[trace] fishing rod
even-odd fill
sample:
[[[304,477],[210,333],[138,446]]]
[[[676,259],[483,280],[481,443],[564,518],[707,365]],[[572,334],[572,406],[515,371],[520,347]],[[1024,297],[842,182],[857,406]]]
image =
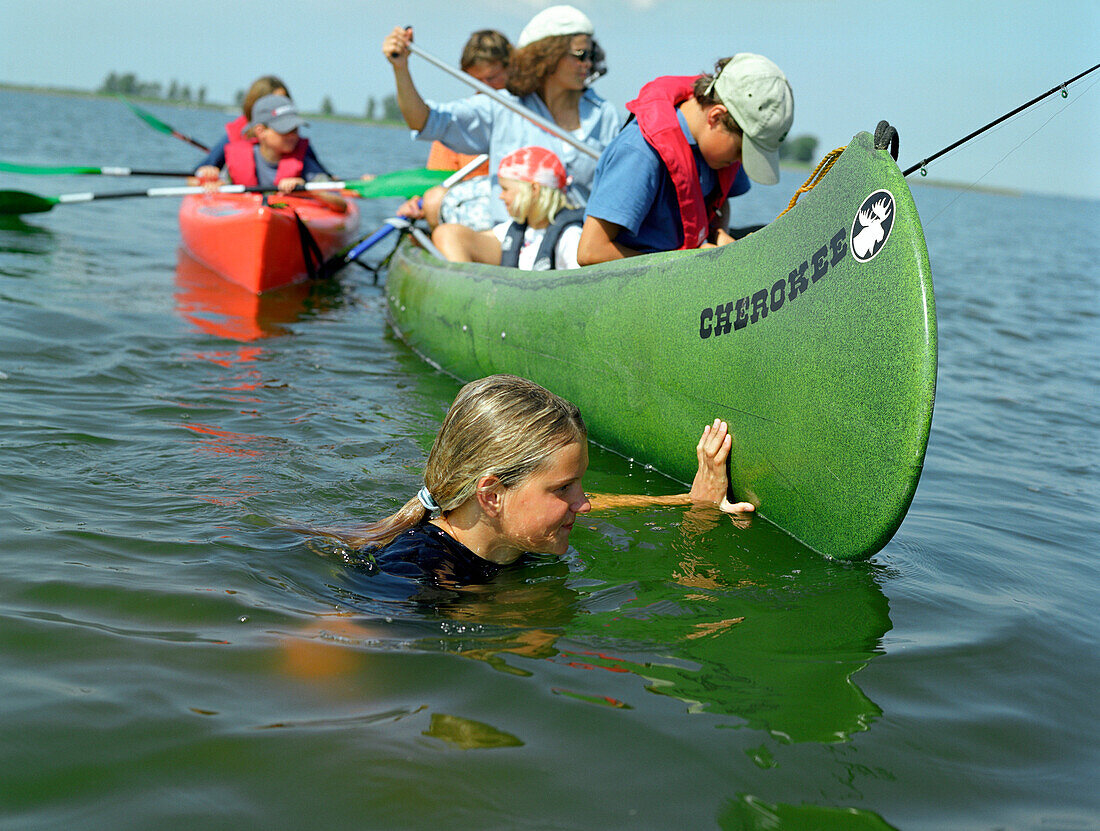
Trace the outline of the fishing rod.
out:
[[[926,165],[954,149],[1055,93],[1061,91],[1063,98],[1068,97],[1067,86],[1071,84],[1100,68],[1100,63],[1066,81],[1065,81],[1008,113],[982,127],[938,152],[915,164],[903,172],[903,176],[907,176],[920,169],[922,177],[927,175]]]

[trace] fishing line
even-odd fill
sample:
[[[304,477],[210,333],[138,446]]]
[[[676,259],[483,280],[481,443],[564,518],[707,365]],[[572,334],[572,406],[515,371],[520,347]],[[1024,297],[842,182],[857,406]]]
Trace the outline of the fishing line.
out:
[[[1020,114],[1026,109],[1042,100],[1055,92],[1061,91],[1063,98],[1068,98],[1067,86],[1099,68],[1100,64],[1055,87],[1018,108],[972,133],[968,136],[905,171],[903,175],[908,175],[919,168],[922,176],[928,175],[925,169],[926,163],[942,156],[963,144],[1011,118]],[[959,192],[924,224],[931,224],[963,195],[970,192],[1011,155],[1030,140],[1069,107],[1078,102],[1093,89],[1100,80],[1099,78],[1082,90],[1073,101],[1068,101],[994,163],[979,177]]]
[[[922,176],[927,175],[926,168],[927,164],[1003,122],[1051,95],[1057,92],[1061,92],[1064,98],[1068,98],[1068,86],[1073,83],[1100,68],[1100,63],[1059,84],[1015,109],[964,137],[938,152],[926,158],[904,171],[902,175],[907,176],[920,169]]]

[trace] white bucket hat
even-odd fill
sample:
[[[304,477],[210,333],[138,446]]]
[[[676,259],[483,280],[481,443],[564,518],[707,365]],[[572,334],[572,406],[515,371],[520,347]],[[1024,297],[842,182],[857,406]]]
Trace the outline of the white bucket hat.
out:
[[[779,181],[778,164],[778,146],[787,134],[793,121],[793,95],[789,82],[778,66],[764,56],[748,53],[738,53],[729,60],[708,88],[726,108],[743,131],[742,154],[742,165],[750,179],[761,184],[774,184]]]

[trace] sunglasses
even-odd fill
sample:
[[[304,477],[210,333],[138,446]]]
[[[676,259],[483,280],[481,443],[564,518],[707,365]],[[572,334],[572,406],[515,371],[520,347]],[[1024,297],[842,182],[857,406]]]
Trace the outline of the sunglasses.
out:
[[[579,61],[584,62],[594,62],[596,51],[594,47],[590,47],[582,50],[570,50],[568,54],[570,54]]]

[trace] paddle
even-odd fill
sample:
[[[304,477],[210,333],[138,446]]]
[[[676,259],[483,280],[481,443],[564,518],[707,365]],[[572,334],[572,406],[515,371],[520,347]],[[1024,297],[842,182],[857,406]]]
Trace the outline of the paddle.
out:
[[[37,175],[94,175],[117,176],[154,176],[177,177],[193,175],[191,171],[171,171],[141,170],[124,167],[66,166],[20,165],[0,161],[0,172],[9,173]]]
[[[177,131],[148,112],[134,105],[122,96],[118,96],[140,119],[157,131],[171,136],[186,142],[207,154],[211,148],[194,139]]]
[[[540,116],[518,102],[505,97],[496,90],[461,70],[454,68],[437,58],[425,52],[414,44],[409,42],[408,48],[411,53],[419,56],[466,84],[491,98],[498,103],[525,118],[532,123],[593,158],[599,158],[599,152],[571,135],[556,124]]]
[[[320,267],[319,274],[330,277],[361,256],[368,250],[395,230],[412,229],[414,233],[419,230],[414,228],[408,220],[397,216],[386,220],[381,228],[364,238],[344,252],[333,256]],[[442,186],[448,188],[463,179],[488,159],[486,153],[477,156],[457,171],[451,173],[441,182]],[[426,247],[433,251],[437,251],[428,238]],[[439,174],[447,171],[432,171]],[[418,240],[422,241],[418,235]]]
[[[88,192],[46,196],[15,190],[0,190],[0,215],[15,215],[48,212],[54,205],[122,198],[180,196],[207,193],[207,189],[201,186],[156,187],[140,191],[97,193]],[[347,190],[362,198],[411,197],[448,177],[448,171],[435,171],[419,168],[383,174],[370,181],[309,182],[297,190],[306,191]],[[274,188],[258,186],[226,185],[217,188],[214,192],[225,193],[246,193],[275,192]]]

